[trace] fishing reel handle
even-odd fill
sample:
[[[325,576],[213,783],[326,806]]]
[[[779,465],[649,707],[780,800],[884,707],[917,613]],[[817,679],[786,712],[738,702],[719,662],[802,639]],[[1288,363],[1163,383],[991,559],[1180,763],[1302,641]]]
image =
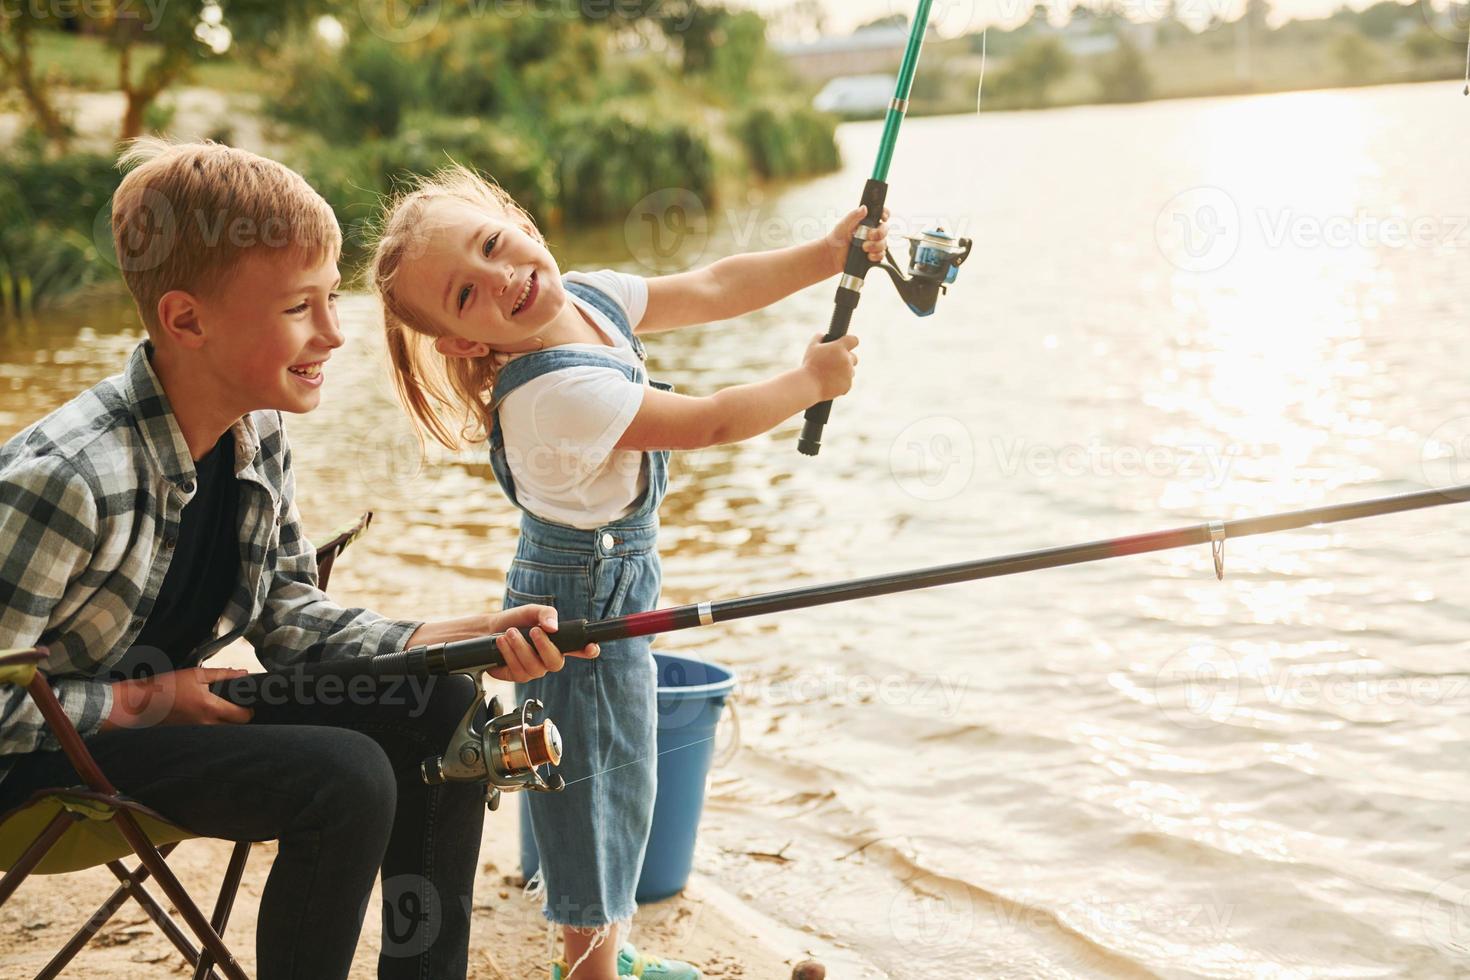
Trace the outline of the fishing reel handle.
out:
[[[847,335],[853,311],[857,308],[863,283],[872,265],[863,247],[867,232],[861,231],[850,241],[841,279],[836,293],[834,309],[828,332],[821,338],[825,344]],[[820,450],[824,428],[829,419],[833,403],[829,399],[809,407],[804,414],[804,426],[798,445],[799,452],[808,456],[817,456]],[[874,229],[881,223],[888,187],[885,181],[869,179],[865,185],[861,203],[867,209],[859,228]]]

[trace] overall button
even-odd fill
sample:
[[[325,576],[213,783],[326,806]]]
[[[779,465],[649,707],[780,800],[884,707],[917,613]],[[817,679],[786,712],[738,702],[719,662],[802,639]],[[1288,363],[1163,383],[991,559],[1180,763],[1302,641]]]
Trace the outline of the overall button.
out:
[[[186,493],[191,493],[195,490],[195,485],[193,481],[185,480],[180,486],[181,490]]]
[[[601,538],[601,545],[604,551],[611,552],[616,544],[614,537],[609,533],[604,533]]]
[[[164,539],[163,544],[164,549],[168,551],[173,551],[176,546],[176,539],[171,536]]]

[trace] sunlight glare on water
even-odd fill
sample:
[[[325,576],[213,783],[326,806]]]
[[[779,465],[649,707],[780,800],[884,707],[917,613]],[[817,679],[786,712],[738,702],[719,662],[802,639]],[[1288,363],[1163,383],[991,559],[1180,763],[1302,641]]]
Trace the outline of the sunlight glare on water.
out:
[[[1205,548],[1141,556],[730,624],[661,638],[659,648],[728,662],[740,675],[741,755],[712,777],[696,866],[760,908],[841,946],[841,977],[1455,977],[1470,974],[1470,808],[1465,509],[1443,509],[1228,542],[1222,583]],[[933,318],[914,319],[884,282],[872,276],[853,324],[863,358],[854,392],[837,403],[819,458],[796,454],[797,421],[757,440],[677,457],[663,535],[666,604],[696,601],[1470,481],[1470,409],[1463,370],[1470,246],[1470,134],[1457,88],[1439,84],[909,120],[895,158],[890,199],[899,231],[941,225],[975,239],[974,253]],[[342,302],[348,345],[332,357],[323,408],[291,423],[303,514],[318,531],[370,507],[378,519],[333,580],[342,598],[400,616],[441,616],[497,607],[517,528],[479,450],[421,460],[386,374],[377,310],[365,295]],[[831,316],[831,282],[724,326],[649,338],[653,372],[696,396],[790,368]],[[123,310],[60,315],[5,332],[0,414],[8,434],[119,364],[137,333]],[[691,261],[813,237],[851,208],[873,157],[877,125],[843,126],[843,171],[707,209],[708,232],[681,245]],[[560,244],[563,268],[613,266],[647,274],[636,235],[616,226]]]

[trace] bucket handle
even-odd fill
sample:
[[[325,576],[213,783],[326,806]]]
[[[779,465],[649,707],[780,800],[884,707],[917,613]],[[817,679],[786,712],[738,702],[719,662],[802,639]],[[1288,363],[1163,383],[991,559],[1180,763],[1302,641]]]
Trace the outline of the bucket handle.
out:
[[[728,743],[712,762],[712,768],[722,768],[731,763],[738,754],[741,747],[741,731],[736,702],[734,698],[727,698],[725,703],[727,710],[726,716],[729,720],[731,732]]]

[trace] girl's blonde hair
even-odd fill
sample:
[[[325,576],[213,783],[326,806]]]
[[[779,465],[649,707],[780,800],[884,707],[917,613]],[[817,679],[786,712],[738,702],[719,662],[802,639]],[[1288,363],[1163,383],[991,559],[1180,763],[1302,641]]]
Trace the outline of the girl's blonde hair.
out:
[[[479,358],[449,357],[434,350],[434,340],[448,335],[428,316],[411,308],[395,287],[405,259],[422,253],[426,232],[424,216],[430,204],[442,200],[510,219],[539,241],[545,242],[531,217],[498,183],[456,162],[425,177],[418,177],[384,203],[370,267],[370,283],[383,305],[387,347],[398,393],[421,437],[426,433],[451,451],[489,438],[493,416],[491,396],[498,368],[494,355]]]

